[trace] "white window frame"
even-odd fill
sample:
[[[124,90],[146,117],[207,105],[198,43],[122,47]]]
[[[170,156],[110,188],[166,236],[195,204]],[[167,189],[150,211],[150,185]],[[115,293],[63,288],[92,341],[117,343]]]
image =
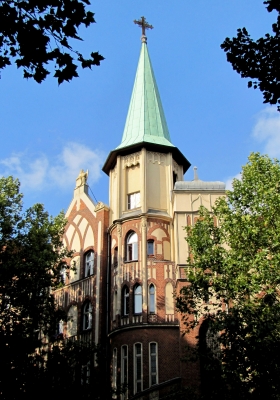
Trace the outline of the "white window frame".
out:
[[[133,231],[129,233],[126,239],[126,261],[137,261],[138,259],[138,235],[136,234],[137,233]]]
[[[136,192],[128,194],[127,198],[128,202],[127,205],[127,209],[129,210],[137,208],[141,207],[140,206],[140,192]]]
[[[91,251],[87,252],[85,256],[85,275],[84,273],[85,278],[91,275],[93,275],[94,271],[94,252],[92,249]]]
[[[83,307],[83,331],[88,330],[92,328],[92,314],[93,310],[91,302],[86,302]]]
[[[122,395],[122,400],[124,400],[128,399],[128,386],[127,388],[128,382],[128,345],[123,345],[121,348],[121,385],[125,385],[125,389],[124,387],[125,392]],[[126,347],[126,355],[124,354],[124,350]]]
[[[141,392],[143,389],[143,356],[142,354],[143,352],[141,343],[135,343],[133,347],[134,349],[134,394]],[[140,371],[137,370],[138,363],[137,362],[140,357]],[[136,347],[138,345],[140,345],[140,355],[138,352],[137,354]],[[139,377],[137,376],[139,371],[140,373],[140,379],[138,379]],[[138,390],[139,385],[140,383],[140,389]]]
[[[140,284],[136,284],[134,287],[133,291],[134,299],[134,314],[140,314],[142,313],[143,295],[143,290],[141,285]],[[140,298],[141,300],[141,306],[140,303]],[[139,305],[138,303],[139,301]]]
[[[154,283],[150,283],[149,288],[149,313],[154,314],[156,313],[156,287]],[[152,285],[154,289],[154,292],[151,296],[151,289]],[[152,301],[153,299],[153,303],[152,305]]]
[[[158,343],[156,342],[150,342],[149,345],[149,387],[158,384]],[[156,371],[154,371],[156,372],[152,371],[152,361],[155,357]],[[152,353],[151,349],[152,345],[155,345],[155,352]]]
[[[123,291],[123,314],[124,316],[128,316],[129,314],[129,302],[130,304],[129,299],[130,301],[129,296],[130,296],[129,289],[127,286],[124,286]]]

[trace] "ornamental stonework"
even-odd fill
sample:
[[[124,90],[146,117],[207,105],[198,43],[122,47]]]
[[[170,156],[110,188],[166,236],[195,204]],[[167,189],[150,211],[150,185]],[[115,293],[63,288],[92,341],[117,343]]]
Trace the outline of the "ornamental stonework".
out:
[[[166,159],[166,155],[162,153],[156,152],[152,152],[148,151],[147,154],[148,161],[153,163],[154,164],[165,165]]]
[[[132,166],[136,166],[136,165],[140,164],[140,152],[136,152],[138,153],[134,153],[127,156],[123,157],[124,165],[124,169]]]

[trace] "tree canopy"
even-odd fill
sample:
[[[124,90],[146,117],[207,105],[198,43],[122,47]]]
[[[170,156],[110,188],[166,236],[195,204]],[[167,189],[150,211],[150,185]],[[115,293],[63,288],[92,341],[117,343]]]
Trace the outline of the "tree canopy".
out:
[[[201,358],[201,364],[205,369],[204,377],[208,378],[206,390],[207,398],[236,399],[280,398],[280,301],[280,164],[278,160],[272,160],[267,156],[254,153],[249,156],[249,162],[243,167],[241,180],[233,179],[232,191],[227,191],[227,197],[219,198],[211,213],[204,208],[200,208],[200,217],[195,226],[186,228],[187,238],[191,253],[188,262],[188,284],[181,291],[177,299],[177,306],[184,315],[187,331],[199,326],[198,354]],[[208,376],[213,378],[211,383]]]
[[[232,65],[233,69],[237,71],[243,78],[251,78],[248,83],[248,87],[258,88],[263,94],[264,103],[275,104],[280,104],[280,81],[279,58],[280,34],[280,5],[278,0],[268,0],[264,2],[268,12],[276,11],[278,14],[276,22],[272,26],[273,35],[268,33],[255,41],[251,38],[246,28],[238,29],[237,36],[231,39],[227,37],[220,47],[227,53],[227,59]],[[280,105],[277,110],[280,111]]]
[[[50,72],[48,64],[53,61],[55,65],[55,71],[54,75],[57,79],[59,84],[66,80],[69,81],[74,77],[78,77],[77,68],[77,63],[84,68],[90,68],[94,65],[100,65],[100,61],[105,58],[97,52],[92,52],[89,58],[85,58],[80,52],[74,49],[69,41],[71,39],[82,40],[78,35],[78,27],[83,26],[88,27],[95,22],[94,15],[91,11],[86,11],[85,5],[90,5],[89,0],[27,0],[23,1],[19,0],[2,0],[0,3],[0,70],[10,65],[14,60],[18,68],[23,68],[23,76],[26,78],[33,78],[36,82],[41,83],[47,76]]]
[[[71,339],[66,341],[56,333],[60,319],[66,320],[66,313],[56,306],[51,290],[61,286],[63,273],[69,273],[69,268],[65,261],[73,255],[63,246],[62,236],[66,222],[63,212],[54,218],[49,216],[42,204],[36,204],[24,212],[22,202],[23,197],[19,190],[19,181],[9,177],[0,179],[0,341],[1,366],[0,383],[0,395],[2,399],[28,399],[36,397],[39,391],[52,398],[59,398],[63,395],[67,397],[91,398],[94,390],[97,399],[102,398],[102,381],[99,376],[101,369],[97,369],[93,363],[94,357],[97,361],[100,350],[95,344],[78,342]]]

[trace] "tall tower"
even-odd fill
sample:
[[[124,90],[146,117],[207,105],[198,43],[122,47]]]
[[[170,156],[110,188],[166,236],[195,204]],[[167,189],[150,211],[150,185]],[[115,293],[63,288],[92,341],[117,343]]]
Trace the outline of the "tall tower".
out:
[[[109,336],[112,355],[112,384],[114,388],[119,384],[127,386],[126,394],[121,395],[123,399],[130,398],[144,392],[172,390],[180,384],[180,331],[179,322],[175,310],[173,294],[175,289],[177,273],[175,263],[172,192],[176,181],[181,181],[190,164],[180,150],[172,144],[154,74],[148,52],[145,29],[152,28],[143,17],[138,21],[133,21],[142,27],[141,48],[140,56],[127,117],[121,143],[117,148],[111,151],[102,169],[110,177],[109,214],[109,231],[111,238],[111,276],[110,291],[111,303]]]

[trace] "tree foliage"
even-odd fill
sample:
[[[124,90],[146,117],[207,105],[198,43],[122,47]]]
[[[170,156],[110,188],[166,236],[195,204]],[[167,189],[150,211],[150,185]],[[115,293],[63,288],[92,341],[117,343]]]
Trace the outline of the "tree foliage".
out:
[[[192,252],[189,259],[188,276],[189,284],[182,289],[177,299],[177,306],[185,315],[186,328],[190,330],[204,321],[200,328],[198,351],[202,357],[201,362],[216,382],[215,386],[205,387],[208,398],[235,399],[257,399],[261,398],[280,399],[280,384],[279,380],[280,368],[280,260],[280,164],[278,160],[272,160],[267,156],[254,153],[249,156],[249,162],[243,167],[241,180],[233,179],[233,189],[227,192],[227,197],[218,199],[211,213],[204,208],[200,208],[200,217],[194,227],[186,227],[187,241]],[[207,327],[203,335],[203,327],[206,323]],[[220,222],[216,227],[215,219]]]
[[[61,277],[63,270],[70,273],[64,259],[72,256],[71,252],[64,248],[61,240],[66,221],[62,212],[55,218],[50,217],[41,204],[37,204],[23,212],[22,195],[19,191],[19,182],[11,177],[0,179],[0,339],[1,368],[0,381],[0,395],[2,399],[24,399],[36,397],[41,390],[53,398],[61,398],[62,390],[71,397],[73,393],[80,393],[79,398],[88,398],[92,393],[93,381],[96,385],[95,392],[98,393],[98,371],[93,365],[94,356],[98,355],[99,349],[94,345],[90,345],[77,342],[58,340],[54,334],[61,319],[67,320],[65,313],[57,308],[51,290],[61,285]],[[84,373],[90,370],[90,377]]]
[[[82,40],[78,35],[78,27],[83,26],[87,27],[95,22],[94,15],[91,11],[86,11],[85,5],[90,5],[89,0],[0,0],[0,70],[11,64],[14,59],[18,68],[23,68],[24,78],[33,78],[36,82],[41,83],[50,72],[47,67],[50,62],[55,62],[55,71],[54,75],[57,79],[59,84],[66,80],[69,81],[74,77],[78,77],[77,68],[77,61],[84,68],[90,68],[94,65],[100,65],[100,61],[104,59],[98,52],[92,52],[90,58],[86,59],[81,53],[73,49],[68,39]]]
[[[280,5],[278,0],[268,0],[264,2],[269,13],[275,10],[278,14],[276,22],[272,26],[273,34],[266,33],[265,36],[254,41],[245,28],[237,29],[237,36],[231,39],[227,37],[220,47],[227,53],[227,59],[232,65],[233,69],[237,71],[243,78],[252,78],[248,83],[248,87],[258,88],[263,94],[264,103],[275,104],[280,104],[280,81],[279,58],[280,34]],[[277,110],[280,111],[280,105]]]

